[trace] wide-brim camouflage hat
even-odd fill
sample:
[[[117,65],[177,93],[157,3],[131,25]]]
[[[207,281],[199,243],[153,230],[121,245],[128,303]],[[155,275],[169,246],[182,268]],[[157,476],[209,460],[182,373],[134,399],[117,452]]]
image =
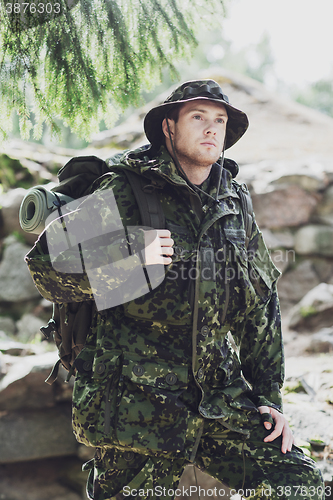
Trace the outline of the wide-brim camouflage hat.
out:
[[[221,87],[214,80],[197,80],[186,82],[172,92],[170,96],[160,105],[151,109],[147,114],[144,120],[144,129],[149,142],[156,147],[164,142],[164,135],[162,129],[162,122],[170,110],[178,105],[186,102],[190,100],[207,100],[219,102],[224,105],[227,111],[228,117],[225,149],[229,148],[237,142],[243,135],[246,131],[249,125],[248,117],[245,113],[231,105],[227,95],[223,93]]]

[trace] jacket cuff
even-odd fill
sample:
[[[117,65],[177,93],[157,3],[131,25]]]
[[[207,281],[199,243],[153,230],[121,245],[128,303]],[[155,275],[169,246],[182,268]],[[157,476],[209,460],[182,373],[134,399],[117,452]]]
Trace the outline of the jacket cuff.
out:
[[[283,411],[283,407],[282,396],[280,391],[279,384],[274,382],[266,385],[264,390],[260,390],[260,387],[253,388],[252,399],[254,403],[257,407],[262,406],[268,406],[274,408],[282,413]],[[271,391],[267,386],[271,385]]]

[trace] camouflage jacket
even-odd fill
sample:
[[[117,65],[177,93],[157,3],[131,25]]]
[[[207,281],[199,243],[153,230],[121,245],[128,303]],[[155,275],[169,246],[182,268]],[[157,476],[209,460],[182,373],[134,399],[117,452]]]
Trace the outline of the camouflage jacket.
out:
[[[90,446],[128,448],[149,453],[183,453],[193,455],[204,419],[218,419],[223,426],[247,435],[253,423],[259,422],[257,406],[267,405],[282,411],[280,390],[284,377],[283,354],[279,306],[276,289],[279,272],[272,262],[254,219],[250,242],[246,248],[244,224],[237,184],[233,177],[239,169],[233,161],[227,159],[219,181],[219,165],[214,165],[209,177],[200,188],[212,197],[195,192],[179,174],[172,160],[164,148],[153,158],[148,157],[145,148],[125,154],[119,166],[101,178],[93,187],[94,226],[102,227],[101,231],[89,240],[84,250],[71,247],[58,248],[58,266],[51,261],[48,249],[53,236],[57,240],[56,221],[49,226],[47,244],[44,232],[26,258],[34,282],[42,295],[53,302],[84,301],[103,296],[111,290],[123,290],[122,303],[96,312],[93,322],[92,334],[76,362],[77,371],[73,396],[73,427],[78,440]],[[140,214],[131,188],[121,168],[133,168],[142,175],[155,179],[168,228],[175,242],[175,252],[172,264],[166,267],[163,281],[151,291],[126,302],[126,291],[131,289],[135,270],[128,257],[128,248],[134,256],[140,241]],[[109,198],[111,193],[115,198],[121,219],[128,232],[113,236]],[[88,198],[68,217],[72,227],[89,216],[81,209],[90,202]],[[117,263],[118,275],[104,272],[109,262]],[[87,223],[82,230],[88,232],[96,230]],[[83,254],[86,268],[80,269]]]

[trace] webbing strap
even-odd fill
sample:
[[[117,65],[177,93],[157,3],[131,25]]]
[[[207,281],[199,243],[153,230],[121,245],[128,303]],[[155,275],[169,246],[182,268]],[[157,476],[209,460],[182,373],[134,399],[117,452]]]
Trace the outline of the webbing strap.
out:
[[[130,481],[127,486],[129,491],[134,489],[137,490],[142,484],[145,481],[150,477],[151,477],[152,473],[154,470],[154,463],[151,458],[148,458],[148,459],[146,463],[139,473]],[[110,500],[117,500],[117,495],[112,497],[111,498]]]
[[[140,212],[142,225],[156,229],[165,229],[165,218],[160,201],[158,197],[158,191],[160,186],[155,185],[148,179],[134,172],[124,169],[123,172],[125,173],[134,193]]]
[[[241,205],[242,210],[244,219],[244,227],[246,235],[245,244],[246,248],[248,247],[251,235],[252,230],[253,216],[253,206],[251,196],[246,185],[242,184],[238,189],[238,193],[240,197]]]
[[[60,364],[61,363],[61,359],[58,359],[56,363],[54,365],[50,373],[45,381],[47,384],[52,385],[57,378]]]

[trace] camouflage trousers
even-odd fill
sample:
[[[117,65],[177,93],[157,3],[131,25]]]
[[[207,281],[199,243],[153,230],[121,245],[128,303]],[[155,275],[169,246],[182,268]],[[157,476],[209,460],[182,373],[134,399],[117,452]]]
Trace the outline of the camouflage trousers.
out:
[[[198,468],[214,478],[231,489],[232,495],[237,493],[243,497],[264,500],[284,500],[288,499],[317,500],[326,498],[322,476],[314,461],[303,454],[302,450],[294,446],[291,452],[281,453],[281,436],[271,443],[264,443],[263,439],[272,431],[266,431],[262,424],[256,425],[248,438],[225,428],[218,422],[206,420],[194,463]],[[90,469],[87,488],[89,498],[95,500],[119,500],[123,499],[136,500],[172,500],[178,497],[185,498],[197,488],[198,498],[205,499],[207,495],[212,497],[212,492],[201,490],[196,485],[190,490],[177,487],[185,467],[189,462],[186,458],[179,456],[150,456],[137,453],[112,449],[104,450],[99,448],[94,459],[86,464],[86,469]],[[216,499],[220,494],[218,489]]]

